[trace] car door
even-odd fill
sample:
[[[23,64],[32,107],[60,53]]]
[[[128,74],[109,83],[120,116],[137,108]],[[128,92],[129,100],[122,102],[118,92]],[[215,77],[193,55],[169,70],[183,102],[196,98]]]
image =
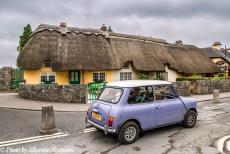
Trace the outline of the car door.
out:
[[[172,85],[156,85],[158,86],[154,86],[155,101],[156,107],[155,105],[156,111],[156,126],[166,125],[169,124],[179,122],[183,120],[186,109],[184,104],[183,103],[178,97],[174,90],[173,91]]]
[[[141,125],[142,129],[148,129],[154,127],[155,127],[155,109],[156,111],[154,100],[153,87],[151,86],[146,86],[142,87],[136,87],[131,89],[128,99],[127,104],[123,111],[124,111],[124,114],[122,114],[122,119],[135,119],[139,121]]]

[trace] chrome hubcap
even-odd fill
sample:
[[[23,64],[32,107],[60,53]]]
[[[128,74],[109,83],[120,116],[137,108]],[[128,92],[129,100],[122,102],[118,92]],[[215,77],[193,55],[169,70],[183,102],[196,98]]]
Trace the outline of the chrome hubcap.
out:
[[[136,135],[136,128],[132,126],[131,126],[127,128],[126,127],[125,134],[125,139],[128,141],[130,141],[134,139]]]
[[[188,124],[191,125],[189,126],[194,125],[195,121],[196,118],[194,114],[190,114],[192,115],[189,115],[188,120]]]

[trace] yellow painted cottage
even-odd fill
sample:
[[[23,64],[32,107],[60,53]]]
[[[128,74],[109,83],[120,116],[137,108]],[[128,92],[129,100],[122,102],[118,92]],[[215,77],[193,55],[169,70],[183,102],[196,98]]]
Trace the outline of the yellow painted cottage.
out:
[[[160,39],[109,32],[104,25],[101,29],[85,29],[73,27],[67,27],[65,23],[61,23],[60,26],[57,26],[41,24],[33,33],[22,51],[19,55],[17,60],[18,66],[24,70],[24,79],[26,84],[55,83],[60,85],[75,84],[86,84],[95,81],[102,81],[109,82],[121,80],[128,80],[137,79],[141,73],[149,75],[154,78],[163,76],[166,80],[175,81],[177,77],[184,76],[188,76],[195,73],[202,74],[212,74],[219,71],[216,65],[210,60],[208,56],[201,51],[201,49],[191,45],[184,45],[180,43],[172,44]]]

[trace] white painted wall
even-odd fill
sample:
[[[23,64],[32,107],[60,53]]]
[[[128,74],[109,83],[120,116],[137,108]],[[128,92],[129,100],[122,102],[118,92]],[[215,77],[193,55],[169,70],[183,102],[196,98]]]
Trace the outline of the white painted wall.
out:
[[[175,82],[177,77],[181,77],[180,73],[179,73],[172,69],[168,68],[168,65],[165,65],[165,71],[167,72],[168,76],[168,81],[171,82]]]
[[[112,81],[120,81],[120,72],[132,72],[132,80],[136,80],[137,78],[137,74],[132,70],[132,66],[133,65],[129,64],[129,69],[125,69],[115,70],[112,71]]]

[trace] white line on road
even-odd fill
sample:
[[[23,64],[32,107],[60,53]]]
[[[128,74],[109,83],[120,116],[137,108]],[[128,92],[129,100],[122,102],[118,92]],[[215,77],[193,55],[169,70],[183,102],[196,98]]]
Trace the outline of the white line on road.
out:
[[[51,139],[56,138],[63,137],[71,135],[67,133],[55,133],[57,134],[50,135],[46,135],[33,137],[20,139],[8,141],[0,142],[0,147],[2,147],[14,145],[28,143],[39,141]]]
[[[9,143],[22,141],[34,139],[43,138],[53,136],[59,135],[63,135],[65,133],[60,132],[50,135],[43,135],[39,136],[31,137],[26,138],[18,139],[7,141],[0,142],[0,145]]]
[[[92,132],[98,130],[96,128],[92,127],[91,128],[87,128],[79,132],[79,134]]]
[[[230,138],[230,135],[223,137],[218,140],[218,144],[217,147],[220,152],[223,152],[224,144],[225,141],[229,138]]]

